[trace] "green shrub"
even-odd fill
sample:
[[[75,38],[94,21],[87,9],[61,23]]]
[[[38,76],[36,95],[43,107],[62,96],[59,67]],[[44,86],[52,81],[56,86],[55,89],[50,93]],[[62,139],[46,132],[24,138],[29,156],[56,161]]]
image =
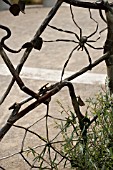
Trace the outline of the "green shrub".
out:
[[[103,91],[105,92],[100,92],[95,98],[91,98],[87,100],[88,105],[88,109],[86,113],[90,112],[94,117],[94,119],[92,119],[92,122],[88,129],[87,134],[87,141],[85,144],[83,138],[82,133],[76,120],[73,113],[71,112],[70,116],[67,117],[67,121],[65,123],[63,122],[57,126],[60,128],[62,132],[62,136],[65,142],[62,145],[62,153],[67,156],[67,157],[70,161],[71,166],[72,168],[76,168],[78,170],[112,170],[113,168],[113,98],[109,96],[109,92]]]

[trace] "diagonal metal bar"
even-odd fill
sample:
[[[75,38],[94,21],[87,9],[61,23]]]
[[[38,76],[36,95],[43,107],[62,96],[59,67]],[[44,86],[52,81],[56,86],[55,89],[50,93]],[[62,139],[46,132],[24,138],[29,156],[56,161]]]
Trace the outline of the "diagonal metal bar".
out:
[[[47,16],[44,20],[34,36],[31,42],[38,38],[43,32],[49,23],[56,13],[57,11],[60,7],[63,2],[62,0],[58,0],[54,7],[51,9]],[[16,70],[19,75],[25,62],[29,56],[33,48],[32,47],[28,47],[30,48],[27,48],[16,69]],[[2,104],[9,93],[15,81],[15,80],[13,77],[6,91],[0,100],[0,105]]]
[[[39,96],[33,91],[29,89],[29,88],[25,86],[23,82],[19,76],[12,63],[5,52],[1,46],[0,47],[0,54],[5,63],[9,69],[11,73],[15,79],[15,80],[19,86],[21,90],[28,94],[29,95],[37,99],[38,99]]]

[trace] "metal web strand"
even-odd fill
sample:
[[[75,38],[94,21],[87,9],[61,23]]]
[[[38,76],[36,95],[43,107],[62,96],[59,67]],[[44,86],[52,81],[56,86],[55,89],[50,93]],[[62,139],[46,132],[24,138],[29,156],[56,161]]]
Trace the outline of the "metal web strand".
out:
[[[50,116],[48,113],[49,110],[48,109],[49,109],[47,105],[47,112],[46,115],[42,118],[38,120],[33,124],[27,128],[21,127],[23,126],[14,125],[15,127],[24,129],[25,131],[25,132],[24,136],[22,140],[21,151],[19,153],[31,168],[33,167],[34,168],[38,166],[33,165],[36,163],[31,164],[27,159],[22,153],[24,153],[29,151],[31,151],[27,149],[25,152],[24,147],[24,145],[26,137],[28,132],[33,134],[37,136],[37,137],[41,139],[45,142],[45,145],[39,146],[38,147],[44,147],[43,148],[43,149],[41,153],[40,152],[39,156],[42,155],[43,151],[45,155],[46,150],[48,150],[48,155],[50,163],[48,162],[45,162],[47,161],[43,158],[45,156],[43,154],[43,157],[42,157],[44,162],[49,163],[47,164],[51,167],[54,165],[50,164],[52,163],[51,150],[52,149],[54,148],[51,146],[51,145],[57,143],[62,143],[65,141],[61,141],[55,142],[53,141],[63,132],[61,131],[57,134],[56,135],[54,138],[55,139],[49,140],[48,122],[49,121],[48,119]],[[45,118],[46,128],[46,136],[47,140],[43,140],[45,138],[43,138],[37,134],[30,130],[31,127],[37,123],[41,123],[39,122],[44,118]],[[55,154],[61,153],[57,151],[56,152]],[[36,149],[37,147],[35,147],[33,148]],[[51,117],[53,120],[55,119]],[[61,120],[63,119],[59,119],[57,120]],[[65,119],[64,121],[66,121]],[[50,142],[50,146],[49,145]],[[39,166],[38,167],[39,169]]]

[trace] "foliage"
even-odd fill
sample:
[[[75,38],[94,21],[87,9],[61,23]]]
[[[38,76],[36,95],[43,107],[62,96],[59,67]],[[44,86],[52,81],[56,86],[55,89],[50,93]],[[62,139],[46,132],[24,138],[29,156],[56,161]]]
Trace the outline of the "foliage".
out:
[[[102,91],[93,98],[91,98],[87,100],[88,104],[88,109],[86,112],[86,114],[89,110],[90,112],[95,118],[96,115],[96,120],[92,123],[87,132],[87,142],[84,142],[84,140],[78,124],[76,119],[73,113],[71,111],[67,118],[67,122],[61,121],[61,124],[58,125],[58,128],[60,128],[62,132],[62,136],[65,142],[65,143],[62,144],[62,150],[63,154],[67,156],[70,161],[72,168],[76,167],[76,169],[81,170],[85,169],[90,170],[94,170],[103,169],[101,170],[108,169],[113,169],[113,137],[112,139],[113,133],[113,123],[112,125],[113,119],[113,98],[109,96],[109,92],[105,91]]]

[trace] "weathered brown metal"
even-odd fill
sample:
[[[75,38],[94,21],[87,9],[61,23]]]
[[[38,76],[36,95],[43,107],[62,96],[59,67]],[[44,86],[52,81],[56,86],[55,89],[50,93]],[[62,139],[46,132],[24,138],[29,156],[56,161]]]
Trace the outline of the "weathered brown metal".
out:
[[[106,16],[107,24],[108,29],[107,36],[104,48],[104,53],[109,52],[110,52],[109,58],[104,61],[106,61],[107,71],[109,86],[108,84],[110,91],[110,93],[113,94],[113,12],[108,10],[108,11],[105,12]]]

